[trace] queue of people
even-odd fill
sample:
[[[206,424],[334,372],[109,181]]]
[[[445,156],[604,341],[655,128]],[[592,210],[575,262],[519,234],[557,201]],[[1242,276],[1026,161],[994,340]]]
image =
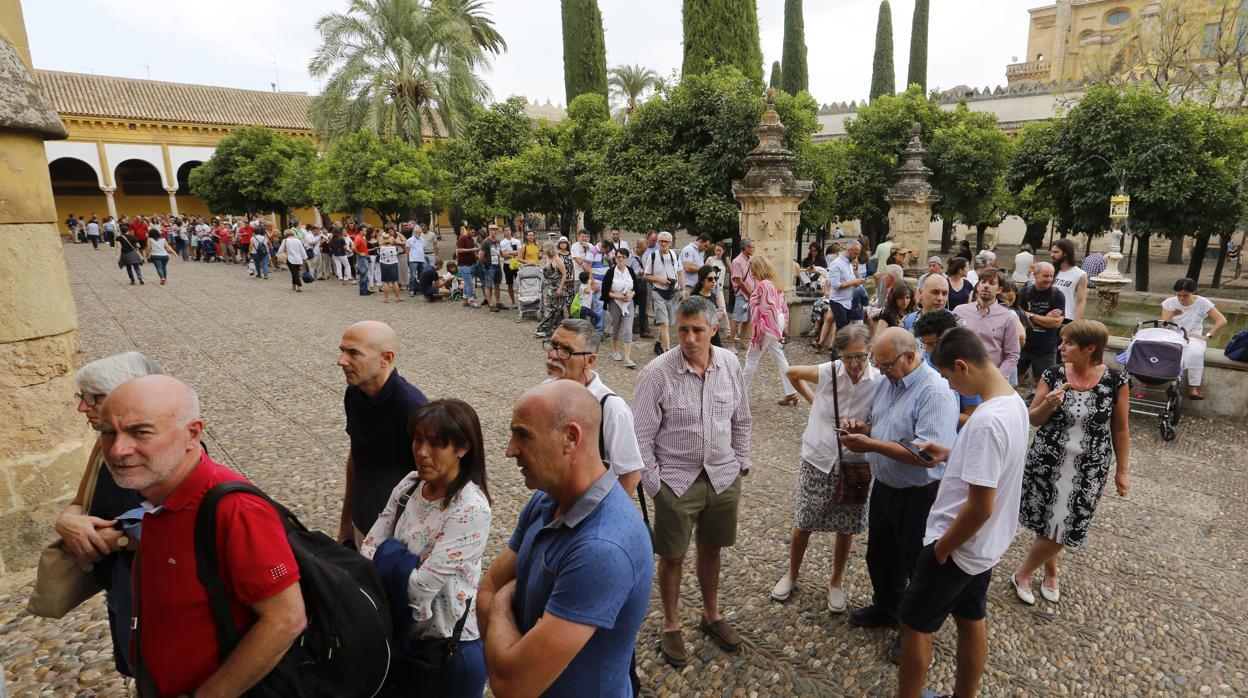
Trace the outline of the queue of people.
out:
[[[726,262],[707,238],[674,253],[670,233],[654,234],[654,251],[604,238],[599,245],[531,242],[503,245],[494,229],[472,246],[461,237],[454,252],[485,272],[443,279],[418,226],[407,239],[378,237],[379,284],[394,284],[399,248],[425,254],[415,278],[452,284],[468,304],[500,306],[503,260],[544,258],[540,323],[548,381],[523,393],[512,412],[507,451],[534,493],[497,558],[484,559],[493,520],[482,426],[472,405],[457,399],[430,400],[397,371],[398,337],[384,322],[358,322],[343,333],[337,360],[347,382],[344,409],[350,448],[336,540],[375,562],[391,606],[400,661],[437,647],[440,663],[398,662],[388,690],[416,696],[433,676],[432,695],[481,696],[487,683],[495,695],[637,695],[634,651],[656,577],[663,616],[657,644],[663,661],[680,668],[689,661],[679,596],[685,558],[693,541],[701,605],[696,627],[726,652],[741,652],[744,642],[718,602],[723,548],[735,545],[744,479],[751,473],[749,385],[763,352],[776,357],[788,405],[800,395],[812,405],[802,443],[787,569],[769,593],[777,603],[793,598],[812,532],[835,533],[825,606],[860,628],[899,628],[888,657],[900,665],[899,696],[937,695],[923,689],[934,634],[952,614],[958,627],[957,697],[976,695],[987,657],[986,602],[991,576],[1022,523],[1036,538],[1009,582],[1021,603],[1035,604],[1030,577],[1043,567],[1042,598],[1059,604],[1058,554],[1083,544],[1112,463],[1118,495],[1129,493],[1126,377],[1101,363],[1109,332],[1095,320],[1066,321],[1057,270],[1038,262],[1012,313],[999,303],[1007,277],[990,266],[978,270],[971,300],[951,312],[946,306],[954,284],[940,269],[927,274],[916,291],[893,274],[877,314],[854,318],[843,292],[861,286],[855,239],[832,261],[836,295],[826,317],[835,359],[815,366],[789,366],[782,353],[788,314],[775,272],[747,239],[739,256]],[[275,510],[242,497],[218,514],[234,522],[217,547],[246,657],[218,656],[206,593],[193,576],[168,589],[177,547],[188,548],[197,497],[218,483],[242,478],[207,456],[196,392],[137,353],[89,363],[79,373],[79,408],[101,435],[76,497],[57,522],[69,554],[98,564],[110,595],[134,596],[129,619],[109,602],[117,669],[123,673],[149,672],[160,696],[213,690],[239,695],[270,672],[307,624],[299,569]],[[627,360],[641,287],[650,300],[661,353],[640,369],[631,407],[595,371],[606,329],[614,360]],[[866,530],[870,603],[848,598],[843,583],[854,536]],[[139,555],[139,535],[125,536],[114,524],[137,509],[144,536],[161,554]],[[367,231],[353,240],[363,292],[373,269]],[[572,297],[583,307],[605,306],[606,325],[568,316]],[[1010,383],[1017,369],[1037,376],[1029,408]],[[284,265],[300,268],[312,258],[289,254],[300,237],[284,235]],[[473,283],[487,278],[484,304],[476,304]],[[731,313],[723,304],[724,287],[736,298]],[[1181,313],[1197,302],[1180,295]],[[140,617],[141,637],[127,634]],[[748,345],[744,368],[736,352]]]

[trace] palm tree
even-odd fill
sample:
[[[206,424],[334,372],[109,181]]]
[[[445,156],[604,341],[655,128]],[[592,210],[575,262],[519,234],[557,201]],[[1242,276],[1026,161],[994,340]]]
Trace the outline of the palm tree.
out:
[[[620,97],[625,105],[616,111],[616,116],[621,122],[625,122],[636,116],[637,110],[646,91],[655,88],[659,85],[660,79],[656,72],[640,65],[621,65],[610,69],[608,82],[612,95]]]
[[[322,43],[308,67],[312,77],[328,78],[322,94],[313,103],[308,114],[316,130],[328,140],[366,128],[419,145],[423,134],[443,130],[452,137],[459,134],[472,107],[490,98],[490,91],[476,70],[488,67],[491,57],[506,49],[506,44],[495,28],[482,0],[350,0],[347,12],[325,15],[316,24]]]

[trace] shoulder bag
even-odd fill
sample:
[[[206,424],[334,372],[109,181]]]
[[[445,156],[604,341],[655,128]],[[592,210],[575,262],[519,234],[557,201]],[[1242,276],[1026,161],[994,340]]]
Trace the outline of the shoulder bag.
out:
[[[837,444],[838,454],[837,467],[838,471],[837,484],[837,503],[844,505],[861,505],[866,504],[872,482],[872,476],[869,463],[847,463],[844,458],[843,448],[838,437]],[[832,379],[835,426],[840,427],[838,379],[836,362],[832,364]]]
[[[38,563],[35,585],[27,604],[27,610],[34,615],[49,618],[59,619],[104,588],[89,568],[84,570],[76,557],[64,549],[64,540],[59,538],[41,551]],[[100,445],[98,440],[88,460],[90,470],[83,495],[83,512],[90,514],[90,504],[95,492],[100,467],[106,467],[98,459]]]

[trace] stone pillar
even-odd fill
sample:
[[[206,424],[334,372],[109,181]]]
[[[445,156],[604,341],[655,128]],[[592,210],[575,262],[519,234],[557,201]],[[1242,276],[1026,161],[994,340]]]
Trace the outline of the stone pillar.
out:
[[[0,153],[0,265],[0,365],[0,424],[6,425],[0,432],[0,573],[34,565],[40,548],[54,538],[54,519],[75,491],[93,440],[90,430],[75,409],[73,373],[80,361],[81,348],[76,326],[76,313],[56,223],[56,215],[43,140],[68,137],[56,111],[31,77],[29,53],[19,0],[0,0]]]
[[[179,215],[178,205],[176,199],[177,187],[165,188],[165,190],[168,194],[170,205],[170,211],[174,217]]]
[[[774,90],[768,90],[768,105],[755,131],[760,143],[745,157],[750,169],[744,178],[732,183],[733,195],[740,204],[740,237],[754,239],[757,253],[766,256],[775,268],[782,284],[782,289],[791,303],[796,301],[794,284],[797,234],[800,221],[799,207],[809,196],[813,188],[813,182],[796,180],[792,172],[795,155],[781,145],[781,140],[788,130],[781,122],[774,108]]]
[[[314,206],[312,210],[314,215],[314,224],[317,228],[324,226],[322,215],[318,207]]]
[[[118,187],[112,186],[105,186],[100,188],[105,193],[108,212],[110,216],[117,220],[118,216],[115,201],[114,193]]]
[[[907,276],[916,276],[926,269],[928,236],[930,230],[933,204],[941,199],[927,180],[934,173],[922,163],[922,157],[927,153],[920,142],[921,126],[916,122],[912,128],[912,136],[903,154],[903,164],[897,169],[898,181],[888,192],[887,197],[890,205],[889,216],[889,229],[894,238],[894,243],[911,251],[907,272]]]

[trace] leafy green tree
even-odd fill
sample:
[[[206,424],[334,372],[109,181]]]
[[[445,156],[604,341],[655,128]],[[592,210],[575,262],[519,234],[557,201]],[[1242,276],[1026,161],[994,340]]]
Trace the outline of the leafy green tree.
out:
[[[490,57],[506,49],[506,44],[494,27],[482,0],[351,0],[345,13],[330,13],[316,22],[321,44],[309,65],[309,73],[316,78],[328,78],[322,93],[313,103],[308,113],[318,133],[329,140],[366,128],[416,144],[444,128],[452,137],[459,134],[473,106],[488,98],[489,90],[476,71],[489,65]]]
[[[784,91],[794,95],[809,88],[809,82],[807,58],[807,50],[804,33],[803,0],[785,0],[783,45],[782,50],[783,79],[781,85]]]
[[[626,122],[635,116],[641,101],[648,91],[655,89],[659,85],[660,79],[656,72],[638,64],[616,66],[609,71],[608,82],[612,95],[623,100],[623,105],[617,112],[617,119],[622,123]]]
[[[773,61],[770,74],[769,87],[779,90],[783,89],[783,76],[782,65],[780,61]]]
[[[927,85],[928,43],[929,25],[929,0],[916,0],[912,23],[912,30],[907,85],[918,84],[926,93]]]
[[[958,221],[977,229],[976,249],[983,249],[985,228],[999,224],[1006,215],[1009,201],[1004,179],[1009,167],[1012,147],[1008,137],[997,128],[995,114],[983,112],[971,112],[961,104],[942,125],[937,125],[926,143],[929,153],[926,164],[934,170],[933,184],[942,195],[935,211],[945,223]],[[952,238],[945,239],[944,231],[953,229],[947,224],[942,231],[942,251],[948,251]],[[916,94],[922,94],[917,88],[913,88]]]
[[[436,168],[445,175],[438,193],[438,200],[447,206],[456,222],[464,218],[477,221],[509,213],[508,206],[500,197],[500,185],[495,168],[490,166],[493,161],[518,155],[533,142],[533,125],[525,110],[525,100],[520,97],[513,97],[487,108],[477,107],[472,110],[460,137],[437,143],[432,150]]]
[[[565,94],[568,105],[578,96],[587,93],[596,93],[606,96],[608,89],[605,42],[601,14],[597,0],[561,0]]]
[[[895,82],[891,10],[888,0],[882,0],[880,6],[877,27],[870,94],[870,100],[874,101],[879,97],[896,93]]]
[[[310,140],[289,136],[261,126],[245,126],[219,141],[211,159],[191,172],[189,180],[191,192],[202,199],[210,211],[222,213],[273,212],[280,214],[284,228],[289,209],[310,205],[309,176],[316,159],[316,151]]]
[[[758,85],[763,85],[763,57],[760,42],[756,0],[683,0],[683,23],[684,51],[682,73],[686,77],[704,72],[718,66],[734,66]]]
[[[316,178],[312,185],[312,194],[322,209],[335,212],[357,212],[368,208],[388,223],[430,207],[433,201],[434,172],[432,163],[424,150],[391,137],[382,137],[368,129],[337,139],[316,165]]]
[[[736,238],[739,233],[739,209],[731,191],[731,182],[747,173],[745,157],[758,143],[753,131],[766,105],[756,82],[730,65],[687,77],[677,85],[667,87],[640,108],[636,118],[609,137],[594,183],[591,202],[598,218],[637,230],[684,225],[691,233]],[[794,96],[781,92],[777,97],[777,111],[790,130],[784,144],[800,154],[810,142],[810,135],[818,126],[815,101],[806,93]]]

